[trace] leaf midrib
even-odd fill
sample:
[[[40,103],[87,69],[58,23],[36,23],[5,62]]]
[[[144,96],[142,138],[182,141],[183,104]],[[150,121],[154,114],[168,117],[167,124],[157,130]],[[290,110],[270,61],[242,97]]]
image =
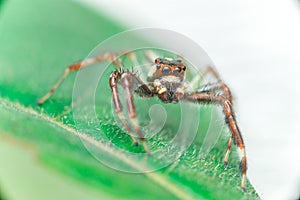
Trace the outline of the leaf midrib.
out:
[[[93,138],[76,130],[73,128],[57,121],[49,116],[45,114],[37,112],[37,111],[30,107],[25,107],[19,103],[13,102],[7,99],[0,97],[0,107],[4,107],[4,108],[9,110],[13,110],[33,116],[45,121],[50,124],[62,129],[67,132],[73,135],[77,136],[81,139],[91,144],[100,150],[125,163],[137,170],[142,172],[148,170],[146,166],[138,165],[131,159],[127,157],[123,154],[112,149],[107,145],[99,141],[97,141]],[[172,182],[165,178],[163,174],[156,172],[152,172],[150,173],[144,173],[144,175],[154,182],[160,185],[172,194],[180,199],[196,199],[195,195],[190,194],[183,190],[181,185],[180,188],[178,185]]]

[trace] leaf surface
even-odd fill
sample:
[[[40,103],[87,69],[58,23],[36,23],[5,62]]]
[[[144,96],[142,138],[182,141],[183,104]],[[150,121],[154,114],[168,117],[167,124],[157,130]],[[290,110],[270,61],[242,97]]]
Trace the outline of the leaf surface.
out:
[[[249,182],[247,192],[243,193],[240,189],[239,159],[236,153],[232,153],[228,169],[222,165],[222,158],[226,145],[225,130],[223,136],[205,158],[199,159],[199,148],[203,140],[203,136],[198,136],[193,144],[178,161],[169,166],[154,172],[141,174],[133,174],[120,172],[103,165],[93,157],[83,144],[82,140],[89,143],[94,152],[107,155],[111,161],[122,162],[138,170],[143,170],[145,166],[139,165],[120,153],[112,150],[107,143],[103,143],[94,135],[87,135],[76,130],[71,107],[73,86],[75,74],[70,75],[64,83],[47,103],[41,107],[36,106],[35,101],[46,92],[69,64],[77,61],[83,58],[99,43],[112,35],[125,30],[123,26],[72,1],[39,1],[35,0],[27,1],[0,1],[0,134],[0,182],[1,190],[7,198],[16,199],[78,199],[226,199],[260,199]],[[116,145],[134,151],[144,151],[141,147],[132,146],[130,139],[122,130],[115,125],[112,116],[99,116],[101,128]],[[103,95],[98,97],[97,101],[104,103],[96,107],[101,115],[107,112],[111,113],[110,95]],[[210,116],[211,108],[201,108],[201,116]],[[205,132],[208,122],[204,120],[199,131]],[[109,94],[109,86],[100,89],[105,94]],[[153,141],[148,142],[157,145],[160,136]],[[169,108],[176,115],[176,108]]]

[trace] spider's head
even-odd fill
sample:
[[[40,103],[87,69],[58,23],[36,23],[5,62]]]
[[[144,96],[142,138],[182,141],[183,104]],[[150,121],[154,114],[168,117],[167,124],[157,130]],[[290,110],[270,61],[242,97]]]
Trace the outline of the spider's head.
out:
[[[151,71],[148,77],[148,81],[152,81],[156,79],[166,78],[171,80],[169,81],[179,82],[183,81],[183,80],[185,76],[186,65],[185,67],[181,60],[177,60],[169,58],[156,58],[155,61],[155,63],[153,71]]]
[[[168,58],[158,58],[156,59],[155,60],[155,64],[153,67],[152,71],[149,72],[148,78],[147,80],[153,84],[154,89],[161,100],[166,103],[176,103],[183,97],[185,88],[184,90],[185,85],[183,83],[184,77],[185,79],[185,75],[186,65],[185,67],[181,60],[177,60]]]

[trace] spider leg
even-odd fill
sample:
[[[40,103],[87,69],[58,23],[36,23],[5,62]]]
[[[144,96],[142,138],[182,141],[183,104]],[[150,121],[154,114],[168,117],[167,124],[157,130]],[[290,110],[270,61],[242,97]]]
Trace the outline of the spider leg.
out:
[[[131,123],[133,126],[135,130],[135,131],[142,143],[144,148],[148,155],[150,155],[150,151],[148,146],[145,140],[144,136],[141,131],[138,121],[136,117],[136,110],[135,105],[133,100],[132,87],[133,81],[136,83],[142,84],[143,88],[146,92],[147,89],[150,94],[151,90],[136,76],[132,73],[128,72],[126,72],[121,75],[121,80],[124,91],[126,98],[127,109]]]
[[[223,161],[226,166],[228,164],[228,160],[230,152],[232,145],[232,138],[231,136],[228,140],[226,153],[225,154]]]
[[[116,55],[112,53],[105,53],[105,54],[93,58],[85,59],[87,60],[77,62],[70,65],[66,68],[63,74],[58,80],[46,94],[36,102],[38,103],[36,104],[40,105],[42,104],[48,99],[52,96],[55,91],[61,84],[64,80],[71,72],[76,71],[80,69],[84,68],[96,63],[101,62],[107,61],[112,62],[115,66],[117,70],[117,71],[121,71],[121,67],[120,63],[121,63],[119,59],[116,59]]]
[[[213,92],[193,92],[195,93],[187,94],[184,98],[184,100],[191,102],[197,103],[212,104],[214,103],[223,106],[223,111],[225,115],[225,119],[231,133],[231,136],[233,140],[233,142],[237,145],[241,152],[241,158],[240,167],[242,176],[241,183],[241,187],[244,191],[245,189],[246,174],[247,168],[247,160],[246,156],[245,147],[242,136],[237,124],[232,105],[231,101],[225,97],[221,95],[217,95]],[[224,161],[227,162],[232,143],[231,139],[229,139],[227,149],[225,156]]]
[[[232,103],[230,104],[233,104],[232,97],[231,93],[227,85],[224,83],[220,81],[213,83],[209,83],[204,85],[196,90],[196,92],[214,92],[216,94],[222,95]]]
[[[136,138],[132,135],[132,131],[129,125],[128,125],[122,112],[122,106],[119,98],[118,87],[118,83],[121,77],[120,73],[117,71],[111,73],[109,82],[112,94],[113,102],[114,102],[115,110],[122,124],[128,132],[130,135],[133,141],[134,145],[138,146],[138,142]]]
[[[230,101],[231,105],[233,104],[233,98],[231,92],[229,88],[223,81],[220,77],[218,73],[213,67],[209,66],[207,67],[206,67],[202,73],[202,76],[204,76],[209,73],[214,77],[216,78],[218,82],[217,81],[217,86],[215,86],[214,90],[221,90],[223,91],[226,98],[227,99]],[[232,138],[229,138],[227,145],[227,148],[223,161],[226,166],[228,162],[228,158],[231,150],[232,144]]]
[[[134,79],[135,83],[136,83],[139,85],[135,91],[139,96],[149,98],[154,96],[154,92],[141,80],[145,80],[147,78],[145,78],[143,73],[139,74],[139,76],[135,75],[134,72],[129,73]],[[142,72],[141,66],[140,65],[137,59],[137,57],[135,53],[131,52],[127,52],[123,54],[123,55],[129,58],[132,62],[133,66],[137,67],[138,69],[138,71]],[[149,50],[146,52],[150,52],[154,53],[153,52]]]
[[[123,55],[130,59],[132,66],[136,69],[138,69],[134,72],[133,70],[135,69],[132,70],[133,73],[139,73],[139,78],[140,76],[142,80],[146,80],[146,78],[144,74],[145,74],[142,69],[141,65],[138,60],[137,55],[133,52],[129,51],[131,52],[127,52]]]
[[[209,66],[207,67],[206,67],[203,73],[204,75],[208,73],[212,74],[218,81],[219,84],[221,89],[224,91],[226,99],[228,99],[232,104],[232,95],[230,90],[228,86],[223,82],[218,73],[213,67]]]
[[[217,83],[218,87],[215,87],[215,90],[222,90],[224,93],[226,98],[232,103],[232,99],[233,99],[231,92],[229,88],[222,80],[217,72],[213,67],[209,66],[207,67],[205,67],[204,70],[200,71],[196,77],[191,81],[191,88],[197,87],[196,86],[196,84],[202,81],[204,77],[208,74],[211,74],[217,81]]]

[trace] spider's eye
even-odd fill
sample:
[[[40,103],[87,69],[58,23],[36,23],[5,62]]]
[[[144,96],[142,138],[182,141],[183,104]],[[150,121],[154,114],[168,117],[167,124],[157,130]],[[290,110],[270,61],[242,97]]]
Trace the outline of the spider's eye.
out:
[[[186,70],[186,66],[185,65],[182,69],[185,71]]]
[[[176,67],[173,71],[176,73],[180,73],[181,72],[181,68]]]
[[[169,67],[165,67],[162,69],[162,73],[165,74],[169,74],[171,70]]]
[[[159,64],[158,65],[157,63],[156,68],[158,71],[161,67],[161,65]]]

